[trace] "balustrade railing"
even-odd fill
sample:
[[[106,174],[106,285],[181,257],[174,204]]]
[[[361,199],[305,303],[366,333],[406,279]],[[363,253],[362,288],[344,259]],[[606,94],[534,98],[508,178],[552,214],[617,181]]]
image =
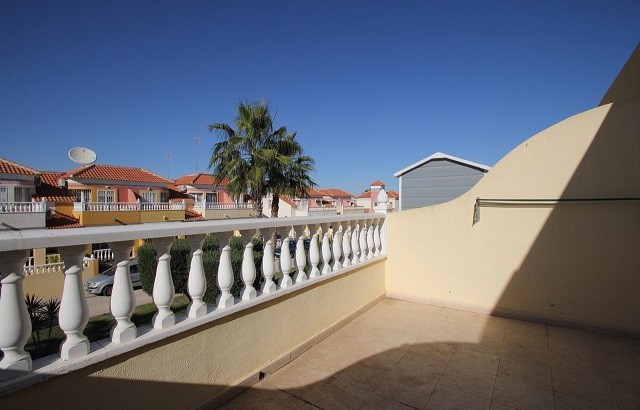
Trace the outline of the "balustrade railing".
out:
[[[46,212],[46,202],[0,202],[0,213],[25,213]]]
[[[92,253],[91,257],[92,259],[96,259],[102,262],[106,262],[113,261],[114,256],[112,250],[107,248],[108,249],[101,249],[93,250]]]
[[[83,211],[81,212],[90,211],[152,211],[175,210],[185,210],[186,208],[185,203],[181,202],[152,203],[140,202],[91,202],[74,202],[74,211]]]
[[[195,202],[194,205],[194,209],[201,210],[221,210],[242,209],[252,209],[252,204],[248,203],[230,203],[208,202]]]
[[[5,353],[0,365],[0,382],[32,371],[31,356],[23,349],[32,330],[24,299],[22,283],[25,274],[23,270],[31,249],[57,247],[61,253],[64,269],[64,283],[59,319],[60,327],[67,336],[60,349],[60,359],[69,361],[90,354],[90,344],[83,331],[88,319],[88,309],[81,277],[86,243],[109,242],[117,267],[110,301],[111,311],[117,323],[111,332],[112,344],[126,343],[138,337],[137,327],[131,320],[135,302],[129,269],[129,255],[136,239],[151,239],[157,251],[158,260],[153,291],[153,300],[159,310],[151,322],[155,329],[143,336],[153,338],[155,333],[176,325],[176,317],[169,307],[175,296],[170,263],[170,247],[177,236],[185,236],[191,246],[191,261],[187,288],[192,301],[188,309],[188,320],[207,320],[222,309],[241,304],[249,306],[272,299],[270,295],[295,286],[303,287],[328,275],[338,274],[358,265],[364,266],[385,252],[385,214],[367,214],[318,216],[312,217],[244,219],[200,222],[196,224],[173,222],[138,225],[75,228],[58,231],[54,237],[47,230],[0,231],[0,267],[2,287],[0,293],[0,349]],[[221,293],[214,306],[207,307],[203,299],[207,289],[202,247],[207,234],[216,234],[221,246],[216,285]],[[230,249],[230,239],[239,232],[244,246],[243,261],[239,275],[244,286],[238,299],[231,292],[234,280]],[[256,270],[252,239],[257,236],[263,239],[262,269]],[[275,259],[275,236],[282,237],[281,256]],[[261,290],[253,288],[257,274],[262,276]],[[296,242],[295,251],[290,251],[289,242]],[[275,280],[277,270],[281,278]]]

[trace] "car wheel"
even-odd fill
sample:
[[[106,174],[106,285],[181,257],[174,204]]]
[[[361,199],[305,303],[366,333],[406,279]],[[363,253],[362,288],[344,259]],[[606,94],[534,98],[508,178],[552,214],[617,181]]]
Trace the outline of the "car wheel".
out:
[[[103,292],[102,292],[104,296],[111,296],[112,292],[112,285],[107,285],[103,290]]]

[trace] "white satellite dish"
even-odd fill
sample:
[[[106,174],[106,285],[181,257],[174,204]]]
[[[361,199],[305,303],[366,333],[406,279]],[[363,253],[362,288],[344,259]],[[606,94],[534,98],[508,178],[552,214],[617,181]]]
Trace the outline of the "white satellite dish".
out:
[[[76,147],[69,150],[68,155],[71,160],[75,162],[84,166],[91,164],[95,162],[97,158],[97,156],[95,152],[88,148],[80,147]]]

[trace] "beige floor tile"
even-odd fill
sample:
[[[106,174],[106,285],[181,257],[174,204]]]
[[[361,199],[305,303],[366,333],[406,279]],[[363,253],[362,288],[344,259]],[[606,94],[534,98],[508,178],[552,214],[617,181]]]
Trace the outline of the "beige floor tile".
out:
[[[406,373],[406,372],[395,369],[390,372],[378,386],[375,391],[385,396],[413,407],[418,408],[423,408],[427,403],[438,381],[437,377],[430,380],[422,377]]]
[[[634,386],[640,390],[640,361],[631,361],[623,362],[605,361],[603,364],[607,375],[613,384],[617,383],[620,384],[624,384]]]
[[[458,348],[464,347],[466,349],[478,352],[483,353],[494,355],[499,357],[500,356],[503,344],[503,339],[501,338],[482,337],[477,340],[467,343],[461,343]]]
[[[434,391],[425,409],[442,410],[485,410],[490,408],[490,400],[480,397],[474,396],[463,391],[457,390],[446,386],[438,385]]]
[[[552,379],[554,391],[578,397],[590,401],[602,404],[616,406],[616,401],[608,380],[603,378],[586,377],[580,374],[559,371],[552,369]]]
[[[362,409],[390,410],[410,410],[416,408],[408,406],[389,397],[376,393],[372,393],[364,403]]]
[[[308,398],[308,402],[323,409],[359,409],[372,392],[359,386],[340,379],[333,376],[312,393]]]
[[[273,390],[282,390],[293,396],[300,398],[305,398],[313,391],[323,384],[332,374],[314,367],[309,367],[301,365],[297,365],[292,367],[286,366],[275,373],[265,377],[257,386]]]
[[[497,377],[493,392],[492,401],[507,405],[512,405],[520,409],[554,409],[554,404],[553,391],[544,389],[507,378]]]
[[[562,371],[576,373],[591,377],[596,377],[605,378],[606,376],[605,370],[601,363],[600,359],[594,349],[593,354],[588,355],[584,352],[579,353],[570,351],[568,349],[561,352],[555,351],[550,351],[550,360],[551,368]]]
[[[466,370],[492,374],[496,376],[499,364],[499,355],[496,355],[470,350],[467,345],[460,344],[456,349],[447,367],[448,368],[457,368],[461,370]]]
[[[549,367],[534,364],[526,362],[502,358],[500,361],[498,372],[498,376],[505,378],[509,378],[517,381],[541,388],[552,389],[551,370]]]
[[[592,402],[583,399],[578,397],[565,394],[557,392],[555,392],[554,397],[556,410],[609,410],[618,409],[618,406],[610,406]]]
[[[420,344],[416,344],[411,346],[407,353],[410,354],[415,354],[424,357],[427,361],[425,362],[431,366],[442,366],[443,370],[450,360],[455,350],[456,344],[448,343],[424,343]]]
[[[236,410],[269,409],[267,410],[294,409],[304,404],[304,401],[298,399],[284,392],[276,390],[264,390],[251,388],[239,395],[229,402],[225,404],[225,408],[229,410]]]
[[[493,389],[496,376],[495,373],[480,372],[464,368],[452,367],[447,366],[440,380],[439,385],[443,385],[455,389],[460,390],[468,394],[479,397],[490,399],[492,394]]]
[[[370,390],[375,390],[377,387],[383,380],[390,371],[389,369],[385,371],[375,367],[372,367],[362,363],[357,363],[341,370],[334,375],[337,378],[362,387],[362,388]]]
[[[401,358],[397,364],[390,372],[397,375],[417,377],[416,378],[427,381],[432,380],[437,381],[442,375],[447,365],[447,362],[443,360],[435,360],[430,357],[415,354],[408,352]]]
[[[544,348],[535,347],[531,347],[523,345],[517,346],[507,345],[506,342],[503,346],[500,357],[509,359],[528,362],[542,366],[550,367],[549,351]]]
[[[490,409],[491,410],[512,410],[515,408],[513,407],[507,406],[499,403],[493,402],[491,402]]]
[[[512,331],[528,333],[542,335],[547,335],[547,326],[544,324],[519,320],[515,320],[508,323],[507,327],[507,331]]]
[[[614,336],[603,334],[595,334],[594,332],[593,337],[594,344],[603,362],[611,361],[622,362],[633,362],[638,363],[640,360],[640,340]]]
[[[511,329],[507,329],[505,332],[504,345],[510,347],[522,347],[531,349],[548,351],[548,346],[549,344],[547,336],[543,334],[515,331]]]

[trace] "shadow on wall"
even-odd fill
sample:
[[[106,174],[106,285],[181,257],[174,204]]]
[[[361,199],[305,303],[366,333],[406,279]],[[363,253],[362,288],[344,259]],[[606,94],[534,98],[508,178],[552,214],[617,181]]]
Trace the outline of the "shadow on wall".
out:
[[[542,315],[564,320],[623,330],[639,331],[637,292],[640,284],[640,200],[623,200],[608,202],[562,202],[554,206],[519,268],[513,275],[496,305],[497,309],[521,310],[521,306],[531,306],[533,315]],[[640,102],[637,100],[613,104],[589,147],[563,192],[560,198],[640,198]],[[518,210],[493,209],[488,212],[509,214],[501,218],[501,224],[518,223]],[[531,211],[532,205],[515,206],[523,212]]]

